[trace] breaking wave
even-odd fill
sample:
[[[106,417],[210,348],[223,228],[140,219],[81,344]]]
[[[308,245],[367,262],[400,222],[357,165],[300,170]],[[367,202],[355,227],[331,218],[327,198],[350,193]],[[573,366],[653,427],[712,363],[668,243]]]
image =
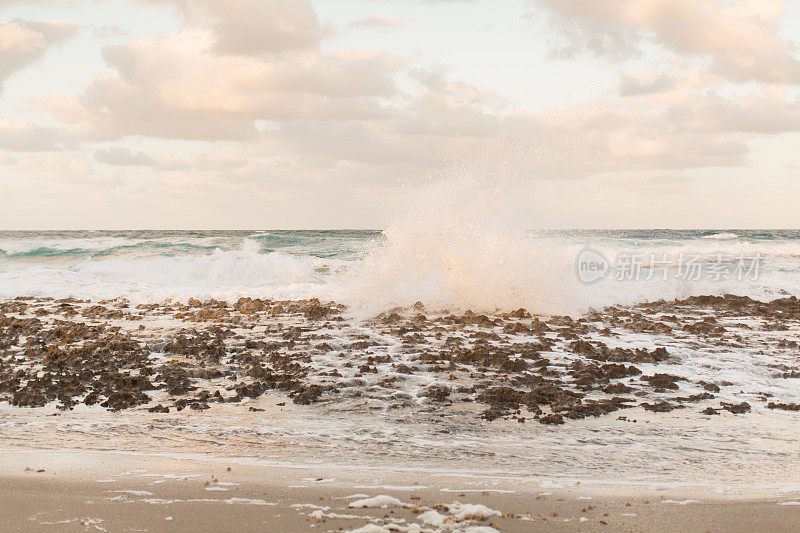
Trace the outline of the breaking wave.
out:
[[[708,235],[705,235],[701,238],[705,239],[720,240],[726,240],[735,239],[739,237],[739,235],[735,233],[727,232],[723,232],[721,233],[716,233]]]
[[[39,263],[17,264],[0,272],[0,296],[32,295],[57,297],[100,298],[128,297],[135,301],[159,301],[170,298],[185,299],[192,297],[236,298],[240,296],[298,298],[319,295],[327,280],[340,263],[334,260],[276,252],[263,253],[256,242],[247,240],[238,249],[228,250],[215,249],[208,254],[154,255],[143,257],[125,257],[91,258],[68,264],[58,263]]]
[[[391,225],[384,231],[218,231],[0,232],[0,299],[27,295],[102,299],[124,296],[136,302],[197,298],[235,299],[241,296],[290,299],[314,297],[336,300],[369,314],[420,301],[430,308],[481,311],[508,310],[522,307],[544,314],[578,314],[592,307],[685,297],[700,294],[738,294],[764,299],[800,293],[800,232],[795,230],[738,230],[729,232],[657,230],[583,231],[531,231],[537,226],[526,197],[499,181],[459,178],[415,187]],[[577,257],[585,247],[594,250],[611,262],[622,254],[667,256],[676,264],[680,257],[692,255],[707,263],[720,256],[759,257],[759,278],[737,281],[643,279],[635,282],[608,279],[592,284],[581,284],[575,270]]]
[[[489,311],[523,308],[542,314],[578,314],[593,308],[705,294],[737,294],[765,300],[789,294],[800,295],[800,231],[753,232],[751,241],[738,240],[740,234],[710,234],[706,231],[612,231],[532,232],[535,222],[524,195],[498,180],[456,178],[417,188],[384,234],[384,239],[370,244],[361,262],[351,270],[345,294],[359,307],[373,312],[396,306],[408,306],[418,301],[438,309]],[[584,248],[595,249],[611,262],[622,254],[671,258],[673,270],[682,259],[693,257],[702,263],[727,258],[757,259],[760,270],[757,279],[731,280],[688,279],[649,279],[646,275],[634,282],[611,279],[592,285],[581,283],[576,273],[576,260]]]

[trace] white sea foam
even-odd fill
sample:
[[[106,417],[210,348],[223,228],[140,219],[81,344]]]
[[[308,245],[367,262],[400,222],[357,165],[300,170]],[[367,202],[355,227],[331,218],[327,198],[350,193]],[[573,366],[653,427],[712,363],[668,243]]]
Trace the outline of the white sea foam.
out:
[[[591,285],[581,284],[574,273],[574,259],[583,247],[576,244],[531,239],[522,235],[485,235],[469,242],[455,237],[452,245],[445,243],[416,246],[413,237],[388,233],[387,244],[375,245],[362,260],[350,261],[273,252],[263,253],[250,247],[199,255],[167,257],[88,259],[75,264],[25,263],[0,266],[0,299],[24,295],[102,299],[123,296],[137,302],[172,299],[205,298],[234,299],[243,296],[292,299],[314,297],[338,300],[370,313],[420,301],[433,308],[488,310],[524,307],[541,313],[579,313],[590,307],[633,303],[647,300],[680,298],[700,294],[741,294],[763,299],[800,292],[796,267],[772,260],[777,267],[763,273],[759,280],[744,282],[686,281],[677,279],[662,281],[618,282],[610,279]],[[608,257],[617,252],[608,246],[601,251]]]
[[[385,241],[375,243],[347,281],[349,292],[359,305],[374,309],[409,304],[419,301],[437,308],[488,309],[524,306],[541,311],[561,306],[569,295],[570,284],[574,286],[572,272],[573,250],[530,238],[522,205],[512,209],[514,202],[497,187],[476,179],[441,180],[418,191],[385,233]]]
[[[704,236],[703,238],[706,239],[725,240],[738,238],[739,236],[738,234],[729,232],[723,232]]]
[[[592,235],[564,236],[532,235],[529,229],[534,222],[526,205],[513,196],[513,190],[494,180],[467,178],[439,181],[417,190],[384,234],[386,239],[372,243],[359,264],[353,266],[345,277],[345,299],[359,307],[374,311],[421,302],[436,308],[485,310],[526,308],[535,312],[578,314],[589,308],[706,294],[739,294],[767,300],[785,294],[800,294],[800,240],[710,242],[699,237],[643,241],[615,236]],[[700,261],[712,261],[720,257],[764,258],[760,279],[731,281],[671,279],[664,281],[656,279],[632,282],[610,279],[591,285],[582,284],[575,273],[576,259],[588,244],[611,262],[622,254],[654,254],[678,262],[680,257],[699,256]]]
[[[162,256],[143,258],[117,257],[99,260],[86,260],[72,265],[50,264],[27,264],[22,268],[16,265],[0,271],[0,297],[12,297],[20,295],[32,295],[62,297],[99,298],[127,297],[137,301],[159,301],[169,298],[258,296],[293,298],[319,294],[325,284],[326,272],[338,266],[335,262],[308,256],[297,256],[278,252],[260,253],[256,244],[245,241],[241,248],[227,251],[217,250],[210,254],[169,257]]]
[[[415,188],[382,237],[368,233],[260,232],[95,232],[54,234],[0,233],[0,299],[26,295],[101,299],[125,296],[136,303],[195,297],[234,300],[241,296],[289,299],[315,297],[340,301],[367,315],[420,301],[434,309],[489,311],[527,308],[535,312],[580,314],[589,308],[706,294],[739,294],[765,300],[784,295],[800,295],[800,234],[783,232],[753,236],[743,231],[739,233],[677,232],[634,236],[617,233],[532,233],[537,222],[524,196],[501,180],[465,174]],[[711,280],[689,281],[678,279],[625,282],[608,279],[589,285],[580,282],[575,271],[576,258],[587,246],[611,262],[622,254],[666,256],[676,265],[681,256],[695,255],[705,262],[720,256],[762,257],[760,276],[757,280],[719,282]]]
[[[357,500],[349,504],[349,508],[378,508],[401,507],[407,506],[398,499],[388,495],[379,495],[374,497]]]

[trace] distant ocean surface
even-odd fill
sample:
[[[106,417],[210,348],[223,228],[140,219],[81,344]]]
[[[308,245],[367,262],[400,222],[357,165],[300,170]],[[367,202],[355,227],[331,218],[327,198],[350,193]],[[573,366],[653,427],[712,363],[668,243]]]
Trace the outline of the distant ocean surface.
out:
[[[513,235],[461,231],[454,233],[446,228],[418,234],[354,230],[324,231],[0,231],[0,298],[35,296],[94,298],[126,297],[136,302],[209,297],[230,299],[246,296],[290,299],[316,297],[335,300],[373,311],[419,301],[441,307],[489,309],[524,306],[541,313],[579,312],[591,307],[694,295],[736,293],[763,299],[800,294],[800,230],[681,230],[531,231]],[[758,276],[740,280],[662,278],[629,280],[607,279],[587,286],[578,279],[574,264],[582,249],[590,248],[611,261],[621,254],[666,257],[678,268],[679,257],[692,255],[706,262],[717,256],[758,258]]]

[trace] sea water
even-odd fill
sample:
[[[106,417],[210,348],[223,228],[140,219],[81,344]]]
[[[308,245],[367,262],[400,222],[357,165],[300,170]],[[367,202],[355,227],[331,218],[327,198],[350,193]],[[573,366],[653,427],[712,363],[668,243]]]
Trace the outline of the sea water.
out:
[[[0,297],[37,296],[88,298],[94,299],[124,297],[136,302],[197,298],[235,299],[242,296],[289,299],[313,297],[337,301],[372,313],[418,301],[437,308],[486,310],[526,308],[542,314],[563,313],[580,314],[589,308],[708,294],[740,294],[763,300],[789,295],[800,295],[800,230],[604,230],[507,232],[478,230],[458,222],[452,226],[379,230],[123,231],[0,231]],[[587,249],[597,252],[611,264],[635,256],[641,259],[643,269],[635,279],[620,279],[611,272],[596,283],[583,283],[575,271],[580,252]],[[679,263],[694,258],[707,265],[721,258],[756,260],[758,269],[739,279],[733,275],[718,279],[700,271],[699,276],[678,276]],[[651,275],[647,270],[650,257],[671,261],[669,275]]]

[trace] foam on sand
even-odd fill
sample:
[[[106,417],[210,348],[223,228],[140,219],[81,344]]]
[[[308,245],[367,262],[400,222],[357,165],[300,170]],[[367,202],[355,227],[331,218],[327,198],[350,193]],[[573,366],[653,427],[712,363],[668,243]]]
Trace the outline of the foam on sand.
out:
[[[350,503],[348,507],[355,508],[378,508],[401,507],[405,507],[408,505],[394,497],[386,495],[379,495],[374,497],[357,500]]]

